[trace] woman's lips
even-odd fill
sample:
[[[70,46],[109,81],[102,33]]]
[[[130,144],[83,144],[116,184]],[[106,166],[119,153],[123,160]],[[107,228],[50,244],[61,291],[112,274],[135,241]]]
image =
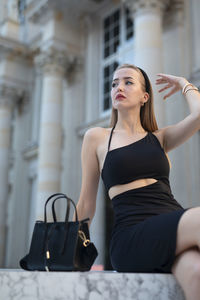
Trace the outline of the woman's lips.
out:
[[[119,94],[114,98],[117,99],[122,99],[126,98],[124,95],[120,94]]]

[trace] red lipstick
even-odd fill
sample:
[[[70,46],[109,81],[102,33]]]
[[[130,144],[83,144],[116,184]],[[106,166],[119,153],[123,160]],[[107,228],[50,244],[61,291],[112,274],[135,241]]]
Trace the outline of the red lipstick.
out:
[[[127,98],[125,96],[121,94],[117,94],[115,98],[116,99],[123,98]]]

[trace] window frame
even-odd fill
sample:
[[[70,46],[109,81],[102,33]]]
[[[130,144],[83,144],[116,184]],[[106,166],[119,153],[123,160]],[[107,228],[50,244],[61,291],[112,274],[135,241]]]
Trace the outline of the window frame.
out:
[[[99,72],[100,80],[99,85],[100,83],[99,96],[100,102],[99,106],[100,112],[99,111],[100,118],[102,118],[107,117],[111,115],[112,107],[112,106],[104,111],[104,82],[105,84],[104,77],[104,70],[106,66],[110,66],[112,63],[117,62],[119,66],[121,62],[120,57],[121,59],[121,53],[125,52],[130,48],[130,44],[134,50],[134,23],[133,26],[133,36],[127,40],[126,38],[127,34],[126,29],[126,11],[127,7],[123,4],[114,7],[101,17],[100,42],[101,47],[100,48],[100,67],[101,65]],[[119,41],[119,45],[117,51],[114,53],[105,58],[104,55],[104,23],[105,19],[113,14],[118,10],[119,10],[120,14],[119,24],[120,28]],[[110,87],[110,92],[111,90],[111,85]]]

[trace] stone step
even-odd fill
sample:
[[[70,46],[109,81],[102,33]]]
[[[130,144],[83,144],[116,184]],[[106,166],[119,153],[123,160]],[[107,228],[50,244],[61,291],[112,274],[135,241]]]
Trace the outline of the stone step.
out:
[[[181,288],[172,274],[167,274],[127,273],[119,273],[112,271],[68,272],[31,272],[18,269],[0,269],[0,300],[84,300],[166,300],[183,300],[185,299]]]

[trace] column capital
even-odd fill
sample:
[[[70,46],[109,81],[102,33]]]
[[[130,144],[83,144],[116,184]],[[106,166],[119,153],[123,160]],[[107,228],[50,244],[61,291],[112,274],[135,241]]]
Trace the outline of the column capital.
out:
[[[12,108],[15,104],[17,101],[17,89],[13,87],[9,86],[5,84],[0,84],[0,106],[3,107],[1,106]]]
[[[64,76],[64,75],[68,77],[70,74],[68,73],[70,73],[76,69],[77,64],[80,65],[81,59],[76,57],[75,55],[71,54],[66,51],[63,51],[55,49],[49,49],[47,50],[42,52],[38,55],[36,56],[34,60],[36,67],[37,67],[43,71],[43,73],[48,74],[55,74],[60,76]]]
[[[126,0],[124,1],[134,16],[135,15],[142,14],[148,12],[157,11],[161,13],[168,7],[170,1],[168,0],[130,0]]]
[[[27,93],[23,90],[19,88],[8,85],[4,83],[0,83],[0,106],[8,107],[11,109],[15,107],[13,106],[20,104],[20,107],[23,101],[23,104],[26,100],[27,102]]]
[[[177,25],[181,25],[182,26],[184,22],[184,0],[174,0],[170,2],[170,3],[165,11],[164,20],[164,25],[171,26]]]
[[[68,59],[66,54],[62,51],[58,51],[54,49],[50,49],[52,50],[42,51],[40,54],[35,57],[34,61],[37,67],[43,71],[45,73],[55,73],[61,75],[65,74],[64,73],[65,68],[68,63]]]

